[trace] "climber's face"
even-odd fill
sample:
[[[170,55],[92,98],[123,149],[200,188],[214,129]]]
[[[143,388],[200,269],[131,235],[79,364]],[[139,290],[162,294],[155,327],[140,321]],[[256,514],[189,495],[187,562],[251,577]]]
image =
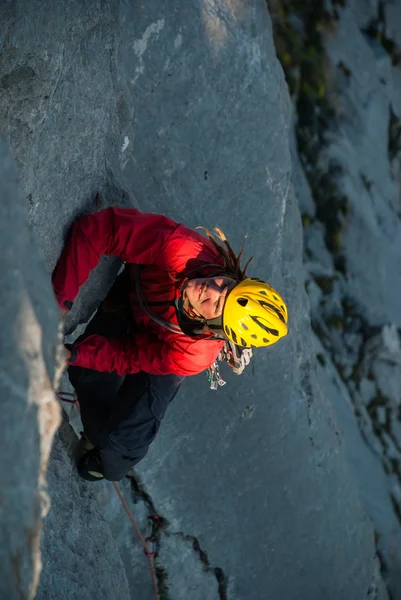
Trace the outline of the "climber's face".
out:
[[[199,278],[189,280],[186,285],[183,291],[183,297],[189,301],[194,315],[201,317],[207,320],[216,318],[222,315],[223,308],[226,296],[238,282],[230,277],[221,276],[219,277]]]

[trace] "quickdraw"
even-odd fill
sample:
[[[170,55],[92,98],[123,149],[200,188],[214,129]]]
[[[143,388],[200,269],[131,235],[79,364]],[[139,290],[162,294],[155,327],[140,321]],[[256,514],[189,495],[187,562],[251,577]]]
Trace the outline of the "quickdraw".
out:
[[[227,382],[221,377],[217,359],[207,370],[207,376],[210,383],[210,390],[217,390],[219,386],[224,386]]]
[[[223,362],[227,362],[235,374],[241,374],[249,363],[252,355],[251,349],[245,348],[241,348],[229,340],[227,340],[217,359],[206,371],[211,390],[217,390],[218,386],[222,386],[226,384],[226,381],[221,377],[219,369],[218,361]]]

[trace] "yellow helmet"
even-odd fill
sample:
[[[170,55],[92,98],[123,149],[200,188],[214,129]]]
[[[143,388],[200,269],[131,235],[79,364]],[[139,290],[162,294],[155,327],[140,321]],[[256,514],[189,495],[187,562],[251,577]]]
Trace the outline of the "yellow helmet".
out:
[[[256,278],[246,278],[234,287],[225,301],[222,318],[224,334],[237,345],[245,347],[253,346],[258,347],[272,345],[287,334],[288,313],[284,300],[274,289],[265,282]]]

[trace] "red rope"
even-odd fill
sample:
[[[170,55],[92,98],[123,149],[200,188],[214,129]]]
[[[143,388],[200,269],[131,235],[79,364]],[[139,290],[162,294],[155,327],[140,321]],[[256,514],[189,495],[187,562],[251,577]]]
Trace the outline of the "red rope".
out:
[[[75,394],[68,392],[63,392],[61,391],[56,393],[56,395],[61,401],[77,405],[78,410],[79,410],[79,406],[78,401],[75,395]]]
[[[121,491],[116,481],[111,481],[129,518],[144,548],[144,552],[147,557],[149,565],[153,587],[155,598],[155,600],[160,600],[157,587],[157,581],[153,562],[152,558],[155,553],[150,551],[149,547],[146,540],[143,536]],[[57,397],[62,401],[73,404],[77,407],[78,412],[80,413],[79,403],[75,393],[65,392],[59,391],[61,392],[56,393]]]

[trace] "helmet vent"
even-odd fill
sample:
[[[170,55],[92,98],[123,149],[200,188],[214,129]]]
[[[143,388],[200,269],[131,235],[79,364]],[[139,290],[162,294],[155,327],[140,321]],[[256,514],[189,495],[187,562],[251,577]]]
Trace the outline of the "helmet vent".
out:
[[[269,340],[265,338],[263,338],[263,342],[267,344],[269,343]]]
[[[277,337],[279,336],[279,334],[278,330],[268,327],[256,317],[255,316],[251,316],[252,320],[262,329],[266,332],[273,335]]]
[[[273,296],[274,300],[278,302],[279,300],[274,294]]]
[[[246,347],[247,345],[246,341],[242,338],[241,339],[241,346]]]
[[[251,334],[251,336],[253,339],[257,339],[257,335],[255,334]]]
[[[227,335],[230,335],[230,330],[228,326],[225,326],[225,331]]]
[[[260,290],[259,293],[263,295],[267,296],[267,292],[264,290]]]
[[[231,335],[233,340],[236,345],[238,341],[238,340],[237,336],[234,330],[232,328],[231,331]]]
[[[244,330],[248,330],[248,326],[244,323],[241,324],[241,325]]]
[[[269,308],[274,311],[282,322],[285,323],[285,321],[284,317],[278,309],[273,305],[267,302],[263,301],[259,301],[259,303],[261,306],[265,306]]]
[[[245,307],[247,305],[248,301],[248,299],[246,298],[238,298],[237,301],[239,305],[240,303],[240,306]]]

